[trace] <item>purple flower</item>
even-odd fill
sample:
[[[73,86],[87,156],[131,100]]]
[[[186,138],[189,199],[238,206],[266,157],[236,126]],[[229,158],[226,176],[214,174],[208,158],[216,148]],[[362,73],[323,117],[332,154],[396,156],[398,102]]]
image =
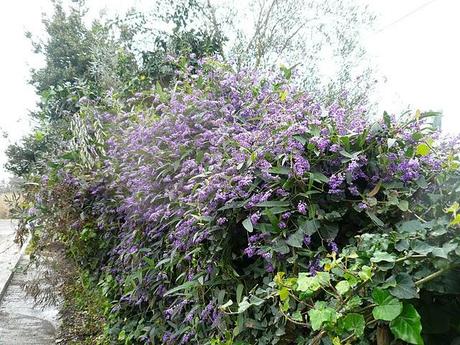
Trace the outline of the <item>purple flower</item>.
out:
[[[343,183],[345,179],[342,173],[337,173],[339,174],[334,174],[330,176],[329,181],[329,194],[339,194],[343,192],[343,191],[341,188]]]
[[[309,272],[310,275],[312,276],[316,275],[316,273],[322,270],[322,267],[321,267],[319,258],[315,258],[315,259],[311,261],[308,268]]]
[[[282,219],[285,220],[289,219],[291,215],[291,212],[285,212],[287,213],[283,213],[281,216]]]
[[[202,311],[200,315],[201,320],[207,321],[205,320],[207,320],[211,317],[212,313],[214,310],[215,309],[214,306],[213,302],[211,300]]]
[[[268,263],[265,268],[267,272],[272,273],[276,270],[275,269],[272,263]]]
[[[406,160],[397,165],[397,170],[402,174],[401,178],[403,182],[410,182],[418,179],[420,175],[420,167],[419,160],[416,158],[411,158],[413,159]]]
[[[221,217],[217,219],[217,224],[221,226],[225,224],[228,220],[226,217]]]
[[[340,145],[336,144],[334,144],[330,146],[329,151],[332,152],[338,152],[342,149]]]
[[[299,213],[305,215],[307,212],[307,207],[306,203],[302,202],[303,201],[300,201],[297,206],[297,209]]]
[[[359,196],[360,194],[356,186],[354,185],[352,185],[348,187],[348,189],[353,196]]]
[[[284,221],[280,221],[278,224],[278,226],[280,229],[284,229],[288,226],[287,225]]]
[[[364,210],[368,208],[368,205],[365,203],[361,202],[358,204],[358,207],[360,210]]]
[[[338,248],[337,244],[334,241],[330,240],[332,241],[328,241],[328,246],[329,250],[333,253],[338,253]]]
[[[261,216],[260,212],[255,212],[257,213],[253,213],[250,217],[251,223],[254,225],[256,225],[259,220]]]
[[[252,246],[248,246],[248,247],[244,249],[243,253],[250,258],[254,256],[255,254],[256,256],[257,248]]]
[[[303,239],[303,243],[305,246],[309,246],[311,243],[311,236],[307,235],[305,235]]]
[[[194,332],[188,332],[183,335],[180,345],[181,344],[189,344],[191,339],[195,334]]]
[[[310,163],[306,159],[299,155],[294,158],[294,168],[293,166],[294,173],[295,175],[300,177],[310,170]]]

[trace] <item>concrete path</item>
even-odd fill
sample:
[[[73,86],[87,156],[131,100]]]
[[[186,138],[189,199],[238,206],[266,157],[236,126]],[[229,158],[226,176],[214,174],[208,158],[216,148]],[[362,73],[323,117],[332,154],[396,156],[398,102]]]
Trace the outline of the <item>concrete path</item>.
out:
[[[15,234],[15,223],[10,220],[0,220],[0,301],[4,293],[7,285],[12,275],[15,266],[19,260],[21,254],[20,249],[14,242]]]
[[[55,344],[55,337],[58,320],[58,311],[56,307],[49,307],[43,308],[39,306],[35,306],[33,298],[27,296],[22,287],[27,280],[37,272],[31,264],[29,267],[29,258],[26,254],[21,256],[19,262],[14,263],[14,259],[15,255],[13,250],[8,251],[10,258],[5,257],[1,254],[3,265],[2,263],[0,276],[7,276],[6,270],[11,271],[11,265],[13,262],[14,272],[4,292],[4,296],[0,301],[0,345],[50,345]],[[0,245],[6,243],[12,239],[8,235],[9,232],[5,230],[6,225],[0,221],[0,227],[3,237],[0,237]]]

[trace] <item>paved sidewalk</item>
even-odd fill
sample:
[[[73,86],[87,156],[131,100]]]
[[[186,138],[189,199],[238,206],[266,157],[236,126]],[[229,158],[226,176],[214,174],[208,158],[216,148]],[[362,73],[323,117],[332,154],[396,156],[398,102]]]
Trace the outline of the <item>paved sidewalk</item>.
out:
[[[28,256],[24,255],[17,266],[15,272],[7,289],[3,299],[0,303],[0,345],[50,345],[55,344],[56,329],[58,325],[58,309],[53,306],[43,308],[40,306],[35,306],[33,298],[27,295],[21,286],[34,274],[34,268],[30,267],[27,271],[23,270],[27,267],[29,260]]]
[[[0,301],[4,293],[6,287],[12,275],[15,266],[19,260],[20,256],[20,249],[17,244],[14,243],[15,233],[15,223],[10,220],[0,220]]]
[[[27,270],[25,270],[29,262],[29,257],[22,252],[14,242],[15,231],[13,222],[7,220],[0,220],[0,345],[50,345],[55,344],[55,337],[58,320],[58,311],[57,307],[49,307],[43,308],[39,306],[35,306],[33,298],[27,296],[22,287],[25,282],[32,276],[38,272],[35,268],[31,267]]]

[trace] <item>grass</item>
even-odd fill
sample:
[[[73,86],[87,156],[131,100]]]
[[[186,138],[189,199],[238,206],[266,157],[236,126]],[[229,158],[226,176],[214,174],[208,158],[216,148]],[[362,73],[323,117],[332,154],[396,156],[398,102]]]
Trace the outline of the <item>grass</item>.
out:
[[[105,320],[104,315],[109,305],[107,300],[101,295],[100,291],[95,285],[88,273],[75,267],[66,272],[66,278],[60,292],[64,302],[61,308],[60,314],[62,322],[59,331],[60,344],[77,345],[84,345],[107,344],[103,339]]]

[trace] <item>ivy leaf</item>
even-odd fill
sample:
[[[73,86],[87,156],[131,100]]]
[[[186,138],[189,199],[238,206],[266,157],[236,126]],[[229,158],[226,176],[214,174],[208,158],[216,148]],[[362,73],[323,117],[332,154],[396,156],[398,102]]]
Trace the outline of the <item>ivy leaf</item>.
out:
[[[407,299],[418,298],[418,294],[417,289],[414,282],[409,274],[405,273],[401,273],[395,276],[396,283],[395,287],[394,287],[389,290],[392,295],[400,299]]]
[[[335,224],[324,224],[319,231],[320,234],[323,239],[329,240],[333,240],[337,235],[339,231],[339,229],[337,225]]]
[[[402,312],[403,308],[403,304],[398,300],[390,295],[389,291],[379,289],[375,289],[372,294],[372,298],[377,305],[372,312],[374,319],[378,320],[391,321],[395,319]]]
[[[315,331],[319,330],[322,327],[323,323],[328,323],[333,324],[336,322],[337,316],[335,309],[326,306],[326,303],[321,301],[316,303],[314,309],[310,309],[308,312],[312,329]]]
[[[358,274],[362,281],[368,281],[372,276],[372,271],[371,267],[364,265],[361,270]]]
[[[419,220],[411,220],[402,223],[398,226],[400,231],[404,233],[413,233],[422,228],[424,228]]]
[[[379,251],[374,253],[372,259],[371,257],[371,262],[378,263],[383,261],[386,262],[391,262],[389,263],[395,262],[395,256],[386,252]]]
[[[292,247],[301,248],[302,248],[303,244],[303,242],[304,234],[302,230],[299,230],[294,233],[290,235],[286,241],[286,244]]]
[[[219,309],[224,310],[234,304],[233,303],[233,302],[230,298],[230,300],[223,304],[224,305],[219,306]]]
[[[242,224],[243,224],[244,228],[249,232],[252,233],[253,231],[253,225],[250,218],[249,217],[245,219]]]
[[[281,288],[278,292],[279,296],[281,301],[284,301],[288,299],[289,297],[289,290],[285,287]]]
[[[290,252],[290,250],[288,246],[286,244],[284,240],[279,239],[279,240],[274,243],[273,248],[274,251],[279,253],[282,254],[286,254]]]
[[[305,321],[303,319],[303,317],[300,311],[295,311],[291,316],[293,320],[301,322]]]
[[[313,219],[314,220],[308,220],[300,224],[299,225],[299,229],[301,229],[304,234],[307,235],[311,236],[312,235],[318,231],[320,227],[319,223],[317,220]]]
[[[248,300],[247,297],[244,297],[243,301],[239,303],[238,308],[238,313],[242,313],[248,309],[251,305]]]
[[[345,280],[346,281],[341,281],[337,283],[335,287],[337,291],[338,291],[341,296],[350,290],[350,286],[349,282]]]
[[[306,291],[315,291],[320,288],[320,286],[318,282],[312,277],[308,276],[308,274],[304,272],[300,273],[297,280],[297,291],[305,292]]]
[[[408,211],[409,207],[409,202],[406,200],[400,200],[398,204],[398,208],[402,211],[404,212]]]
[[[411,243],[411,247],[413,251],[417,253],[422,255],[426,255],[432,252],[435,247],[434,247],[430,245],[425,241],[417,240],[415,240]]]
[[[358,337],[360,337],[363,335],[365,327],[365,321],[363,315],[355,313],[349,313],[351,314],[347,314],[341,321],[341,327],[347,331],[352,332]]]
[[[432,254],[437,257],[440,257],[446,259],[448,258],[449,253],[456,249],[458,246],[458,244],[456,243],[444,243],[442,247],[438,248],[435,248],[432,250]]]
[[[390,329],[396,338],[405,341],[410,344],[419,345],[425,345],[421,335],[422,326],[420,320],[420,316],[416,310],[411,304],[405,303],[403,307],[402,313],[395,319],[390,323]]]

